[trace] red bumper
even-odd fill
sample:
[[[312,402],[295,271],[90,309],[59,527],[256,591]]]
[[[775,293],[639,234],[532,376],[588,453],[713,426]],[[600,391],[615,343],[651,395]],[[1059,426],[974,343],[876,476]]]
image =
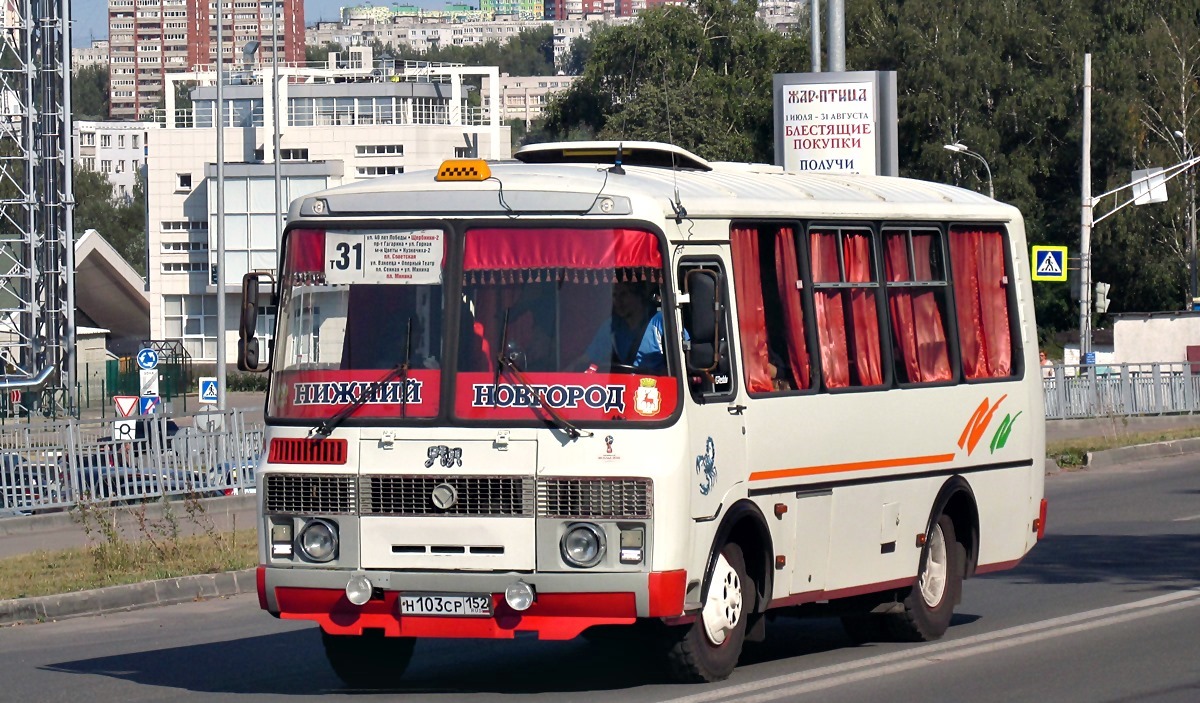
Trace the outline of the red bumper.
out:
[[[508,607],[501,592],[492,594],[493,614],[490,618],[417,616],[400,616],[396,591],[385,592],[382,598],[358,607],[349,602],[343,590],[278,586],[273,589],[280,618],[315,621],[329,634],[357,635],[367,628],[382,630],[387,636],[402,637],[475,638],[511,639],[519,632],[536,632],[539,639],[552,640],[572,639],[591,626],[631,624],[637,619],[636,595],[631,592],[605,593],[539,593],[536,601],[527,611],[517,612]],[[686,580],[685,571],[648,573],[649,613],[650,617],[671,617],[681,614]],[[260,575],[259,586],[265,590],[265,580]],[[260,603],[265,603],[265,592],[260,590]]]

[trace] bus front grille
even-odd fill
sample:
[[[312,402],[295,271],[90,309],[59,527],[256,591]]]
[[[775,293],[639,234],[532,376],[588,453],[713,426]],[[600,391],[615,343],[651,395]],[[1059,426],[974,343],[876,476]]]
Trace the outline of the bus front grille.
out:
[[[269,514],[313,515],[330,514],[354,514],[357,509],[355,477],[350,475],[282,474],[270,474],[265,476],[264,511]]]
[[[535,507],[533,481],[532,477],[510,476],[418,476],[369,475],[360,477],[361,514],[365,516],[463,516],[532,517]]]
[[[650,519],[652,510],[652,483],[649,479],[633,478],[572,478],[565,477],[538,480],[538,516],[567,519]]]

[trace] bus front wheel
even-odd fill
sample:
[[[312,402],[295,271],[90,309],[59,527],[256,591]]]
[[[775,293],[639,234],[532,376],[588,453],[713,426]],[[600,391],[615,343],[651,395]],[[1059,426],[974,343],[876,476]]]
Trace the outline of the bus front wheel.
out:
[[[413,638],[386,637],[380,632],[366,632],[362,635],[331,635],[322,630],[321,635],[327,659],[335,674],[350,688],[373,689],[394,687],[406,669],[412,656],[415,642]]]
[[[909,641],[928,641],[940,638],[948,628],[956,604],[960,601],[965,558],[965,549],[957,540],[953,522],[948,516],[941,514],[931,528],[922,551],[917,581],[902,601],[903,611],[889,615],[889,628],[897,639]]]
[[[673,628],[672,639],[668,657],[673,678],[685,682],[712,682],[725,679],[733,672],[740,656],[745,636],[747,618],[753,610],[756,586],[748,575],[742,551],[737,544],[729,543],[723,547],[716,561],[707,596],[702,611],[692,624],[684,628]]]

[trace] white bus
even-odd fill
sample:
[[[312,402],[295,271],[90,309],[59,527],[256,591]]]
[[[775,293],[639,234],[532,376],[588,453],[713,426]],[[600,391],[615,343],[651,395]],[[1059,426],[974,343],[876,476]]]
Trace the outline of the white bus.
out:
[[[621,631],[658,644],[674,679],[716,681],[733,672],[744,641],[765,637],[768,611],[840,615],[851,638],[935,639],[945,632],[967,576],[1015,567],[1041,536],[1045,521],[1043,404],[1025,233],[1018,210],[966,190],[911,179],[791,173],[767,165],[712,163],[668,144],[592,142],[527,146],[506,162],[449,160],[438,170],[365,181],[305,196],[292,203],[277,275],[251,273],[245,278],[239,367],[271,370],[266,458],[259,471],[261,607],[277,617],[317,622],[332,669],[351,686],[383,685],[400,675],[420,637],[569,639]],[[254,335],[260,310],[278,309],[269,354]]]

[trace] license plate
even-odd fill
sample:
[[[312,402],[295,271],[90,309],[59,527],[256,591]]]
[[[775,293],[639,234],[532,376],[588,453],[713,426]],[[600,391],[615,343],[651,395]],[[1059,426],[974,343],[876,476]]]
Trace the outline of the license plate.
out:
[[[490,595],[484,594],[402,594],[399,599],[400,603],[400,614],[408,615],[475,617],[489,617],[492,613],[491,607],[492,599]]]

